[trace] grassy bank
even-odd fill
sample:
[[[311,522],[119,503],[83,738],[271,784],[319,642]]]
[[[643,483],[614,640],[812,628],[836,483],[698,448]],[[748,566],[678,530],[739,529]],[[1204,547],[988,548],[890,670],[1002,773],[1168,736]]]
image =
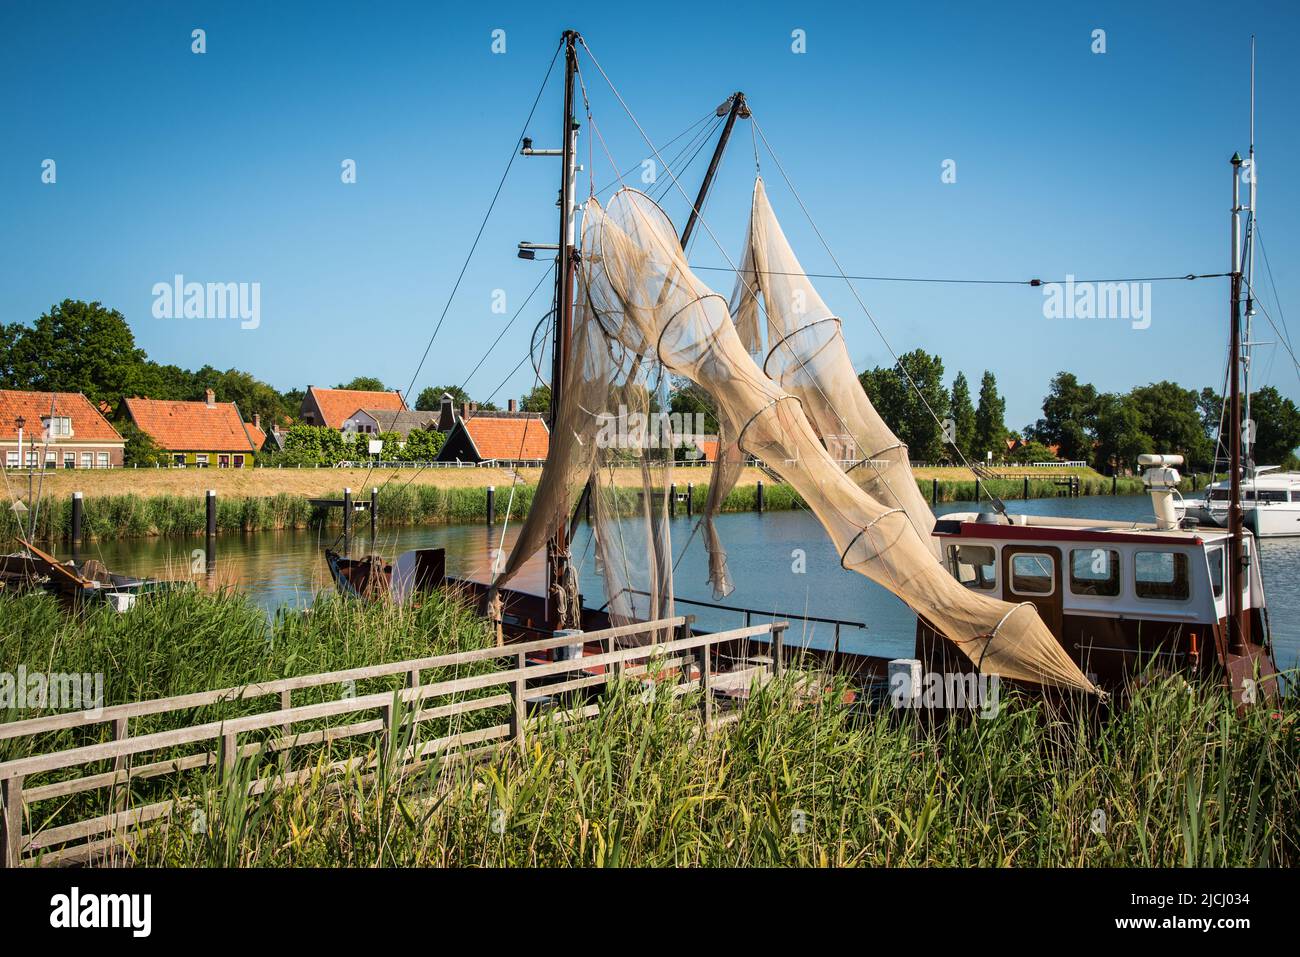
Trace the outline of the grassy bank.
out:
[[[86,496],[83,501],[83,534],[88,541],[135,537],[203,535],[206,525],[206,493],[147,495],[132,493]],[[447,485],[395,482],[380,485],[379,516],[381,527],[485,521],[487,513],[487,486]],[[317,510],[304,495],[283,492],[266,496],[217,493],[217,528],[220,533],[264,531],[342,525],[340,509]],[[68,541],[71,537],[72,509],[70,496],[58,496],[47,490],[36,512],[36,539],[48,542]],[[764,481],[764,508],[775,511],[803,507],[803,502],[789,485]],[[757,510],[757,480],[736,486],[723,503],[726,513]],[[975,480],[938,480],[939,502],[970,501],[976,496]],[[1002,479],[981,483],[983,489],[1008,500],[1023,498],[1026,489],[1022,479]],[[513,521],[526,515],[536,489],[535,484],[517,484],[510,515]],[[1065,490],[1051,480],[1037,479],[1029,481],[1028,498],[1047,498],[1061,496]],[[1111,494],[1111,480],[1094,474],[1080,477],[1081,493],[1088,495]],[[18,520],[10,509],[0,509],[0,540],[10,540],[19,533]],[[704,507],[708,493],[708,481],[692,482],[693,508],[697,515]],[[503,518],[512,487],[509,480],[497,486],[496,516]],[[1138,494],[1143,490],[1139,479],[1120,479],[1118,494]],[[708,470],[693,470],[678,481],[678,494],[685,494],[691,478],[707,479]],[[342,485],[314,492],[312,497],[342,498]],[[934,494],[933,479],[918,479],[918,485],[928,502]],[[639,492],[626,486],[617,492],[630,502]],[[369,492],[353,488],[357,499],[368,501]],[[363,524],[369,520],[362,514],[356,520]]]
[[[756,695],[737,720],[701,738],[697,694],[646,700],[638,684],[609,693],[598,718],[562,733],[532,739],[526,752],[504,749],[481,763],[436,766],[404,779],[385,772],[370,780],[324,772],[324,765],[349,753],[339,742],[313,754],[323,770],[310,781],[285,791],[246,797],[236,783],[275,770],[250,758],[221,789],[208,770],[191,772],[187,793],[215,788],[200,806],[205,824],[144,831],[134,862],[141,865],[390,866],[763,866],[1015,866],[1300,865],[1300,740],[1294,708],[1252,710],[1239,718],[1222,692],[1171,678],[1138,688],[1128,709],[1103,722],[1065,711],[1049,713],[1036,698],[1008,695],[993,719],[955,721],[928,731],[909,718],[845,707],[836,693],[813,705],[798,706],[789,684],[775,683]],[[108,703],[480,646],[490,640],[480,623],[454,602],[435,600],[416,610],[324,601],[312,613],[288,612],[270,622],[239,598],[190,593],[115,615],[104,611],[70,620],[43,599],[0,598],[0,635],[7,661],[45,670],[105,672]],[[230,704],[183,716],[188,723],[247,712],[249,705]],[[136,803],[171,795],[159,780],[132,793]],[[162,719],[142,719],[131,734],[162,729]],[[82,807],[41,808],[56,821]],[[45,747],[90,743],[66,734]],[[397,687],[386,678],[356,694]],[[446,730],[430,725],[422,738]]]

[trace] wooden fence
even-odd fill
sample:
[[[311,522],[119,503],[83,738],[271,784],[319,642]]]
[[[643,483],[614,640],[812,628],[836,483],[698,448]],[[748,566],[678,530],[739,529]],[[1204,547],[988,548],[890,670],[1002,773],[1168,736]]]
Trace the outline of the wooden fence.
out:
[[[233,687],[0,724],[0,741],[111,724],[112,740],[0,762],[0,866],[93,862],[129,842],[140,826],[169,818],[182,798],[128,807],[130,782],[213,766],[221,783],[239,760],[273,751],[279,754],[279,771],[248,783],[250,794],[293,785],[318,772],[316,764],[293,770],[293,749],[366,736],[380,757],[367,757],[363,770],[372,774],[379,760],[393,759],[406,774],[435,760],[481,754],[511,742],[522,747],[528,730],[543,731],[549,723],[581,720],[600,713],[597,703],[544,710],[555,697],[602,685],[622,677],[673,679],[673,695],[703,689],[705,723],[712,724],[714,693],[719,690],[742,692],[767,667],[781,671],[785,621],[702,635],[690,634],[690,617],[676,617],[593,632]],[[262,697],[278,698],[277,707],[257,713],[132,736],[131,720]],[[33,826],[32,805],[107,788],[112,812],[56,826]],[[403,675],[403,689],[294,706],[294,691]],[[505,707],[507,721],[420,741],[420,723]],[[511,659],[506,668],[422,685],[422,671]],[[718,645],[747,642],[761,640],[771,656],[751,659],[746,650],[732,659],[733,670],[716,671]],[[581,657],[529,664],[528,656],[580,642],[590,650]],[[136,763],[149,753],[202,744],[199,752]],[[240,736],[262,731],[280,736],[240,745]],[[358,758],[330,763],[332,771],[360,767]],[[325,721],[324,727],[294,733],[295,724]],[[409,731],[409,743],[393,755],[402,729]],[[111,770],[91,773],[86,766],[111,761]],[[36,775],[56,778],[35,785],[24,783]],[[465,693],[493,690],[497,692],[464,700]],[[659,635],[674,635],[670,640],[644,643]],[[83,772],[76,776],[58,777],[72,768]]]

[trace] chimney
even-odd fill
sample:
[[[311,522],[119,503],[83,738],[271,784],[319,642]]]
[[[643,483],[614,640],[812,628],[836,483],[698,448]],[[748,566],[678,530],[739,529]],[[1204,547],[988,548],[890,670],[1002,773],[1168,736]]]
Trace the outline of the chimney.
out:
[[[461,413],[460,417],[464,419],[468,418],[471,408],[471,404],[467,402],[463,402],[461,405]]]
[[[260,413],[254,413],[253,420],[253,424],[256,429],[261,430],[261,420]]]
[[[437,428],[441,432],[449,432],[454,426],[454,401],[448,393],[444,393],[441,398],[440,403],[440,409]]]
[[[508,399],[508,411],[512,413],[517,412],[517,400],[513,399]]]
[[[210,387],[206,391],[206,406],[209,408],[215,408],[215,393]]]
[[[469,402],[469,408],[470,412],[477,412],[477,402]]]

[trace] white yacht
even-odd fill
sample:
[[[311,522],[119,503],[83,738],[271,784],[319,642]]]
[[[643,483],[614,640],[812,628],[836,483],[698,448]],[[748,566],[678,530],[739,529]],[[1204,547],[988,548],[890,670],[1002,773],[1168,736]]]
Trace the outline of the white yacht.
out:
[[[1276,466],[1263,466],[1252,470],[1242,481],[1241,495],[1244,521],[1257,538],[1300,536],[1300,472],[1282,471]],[[1230,481],[1225,479],[1208,487],[1203,497],[1184,500],[1186,516],[1202,524],[1226,528],[1229,504]]]

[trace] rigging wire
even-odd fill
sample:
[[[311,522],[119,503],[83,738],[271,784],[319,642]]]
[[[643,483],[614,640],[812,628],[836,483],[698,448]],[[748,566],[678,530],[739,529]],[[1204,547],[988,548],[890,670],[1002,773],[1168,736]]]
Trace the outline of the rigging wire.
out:
[[[1022,285],[1036,287],[1051,284],[1065,285],[1067,280],[1049,280],[1035,279],[1021,280],[909,277],[866,275],[849,275],[841,273],[787,272],[772,270],[752,270],[766,275],[801,276],[812,278],[841,279],[852,281],[868,281],[937,284],[1014,285]],[[1189,274],[1147,277],[1104,279],[1074,279],[1068,280],[1076,285],[1088,284],[1181,281],[1229,277],[1230,273],[1187,273]],[[734,267],[692,265],[692,269],[720,272],[739,272]]]
[[[522,304],[481,357],[462,383],[460,389],[464,391],[474,376],[491,354],[502,339],[522,313],[533,297],[550,276],[548,272],[543,272],[542,276]]]

